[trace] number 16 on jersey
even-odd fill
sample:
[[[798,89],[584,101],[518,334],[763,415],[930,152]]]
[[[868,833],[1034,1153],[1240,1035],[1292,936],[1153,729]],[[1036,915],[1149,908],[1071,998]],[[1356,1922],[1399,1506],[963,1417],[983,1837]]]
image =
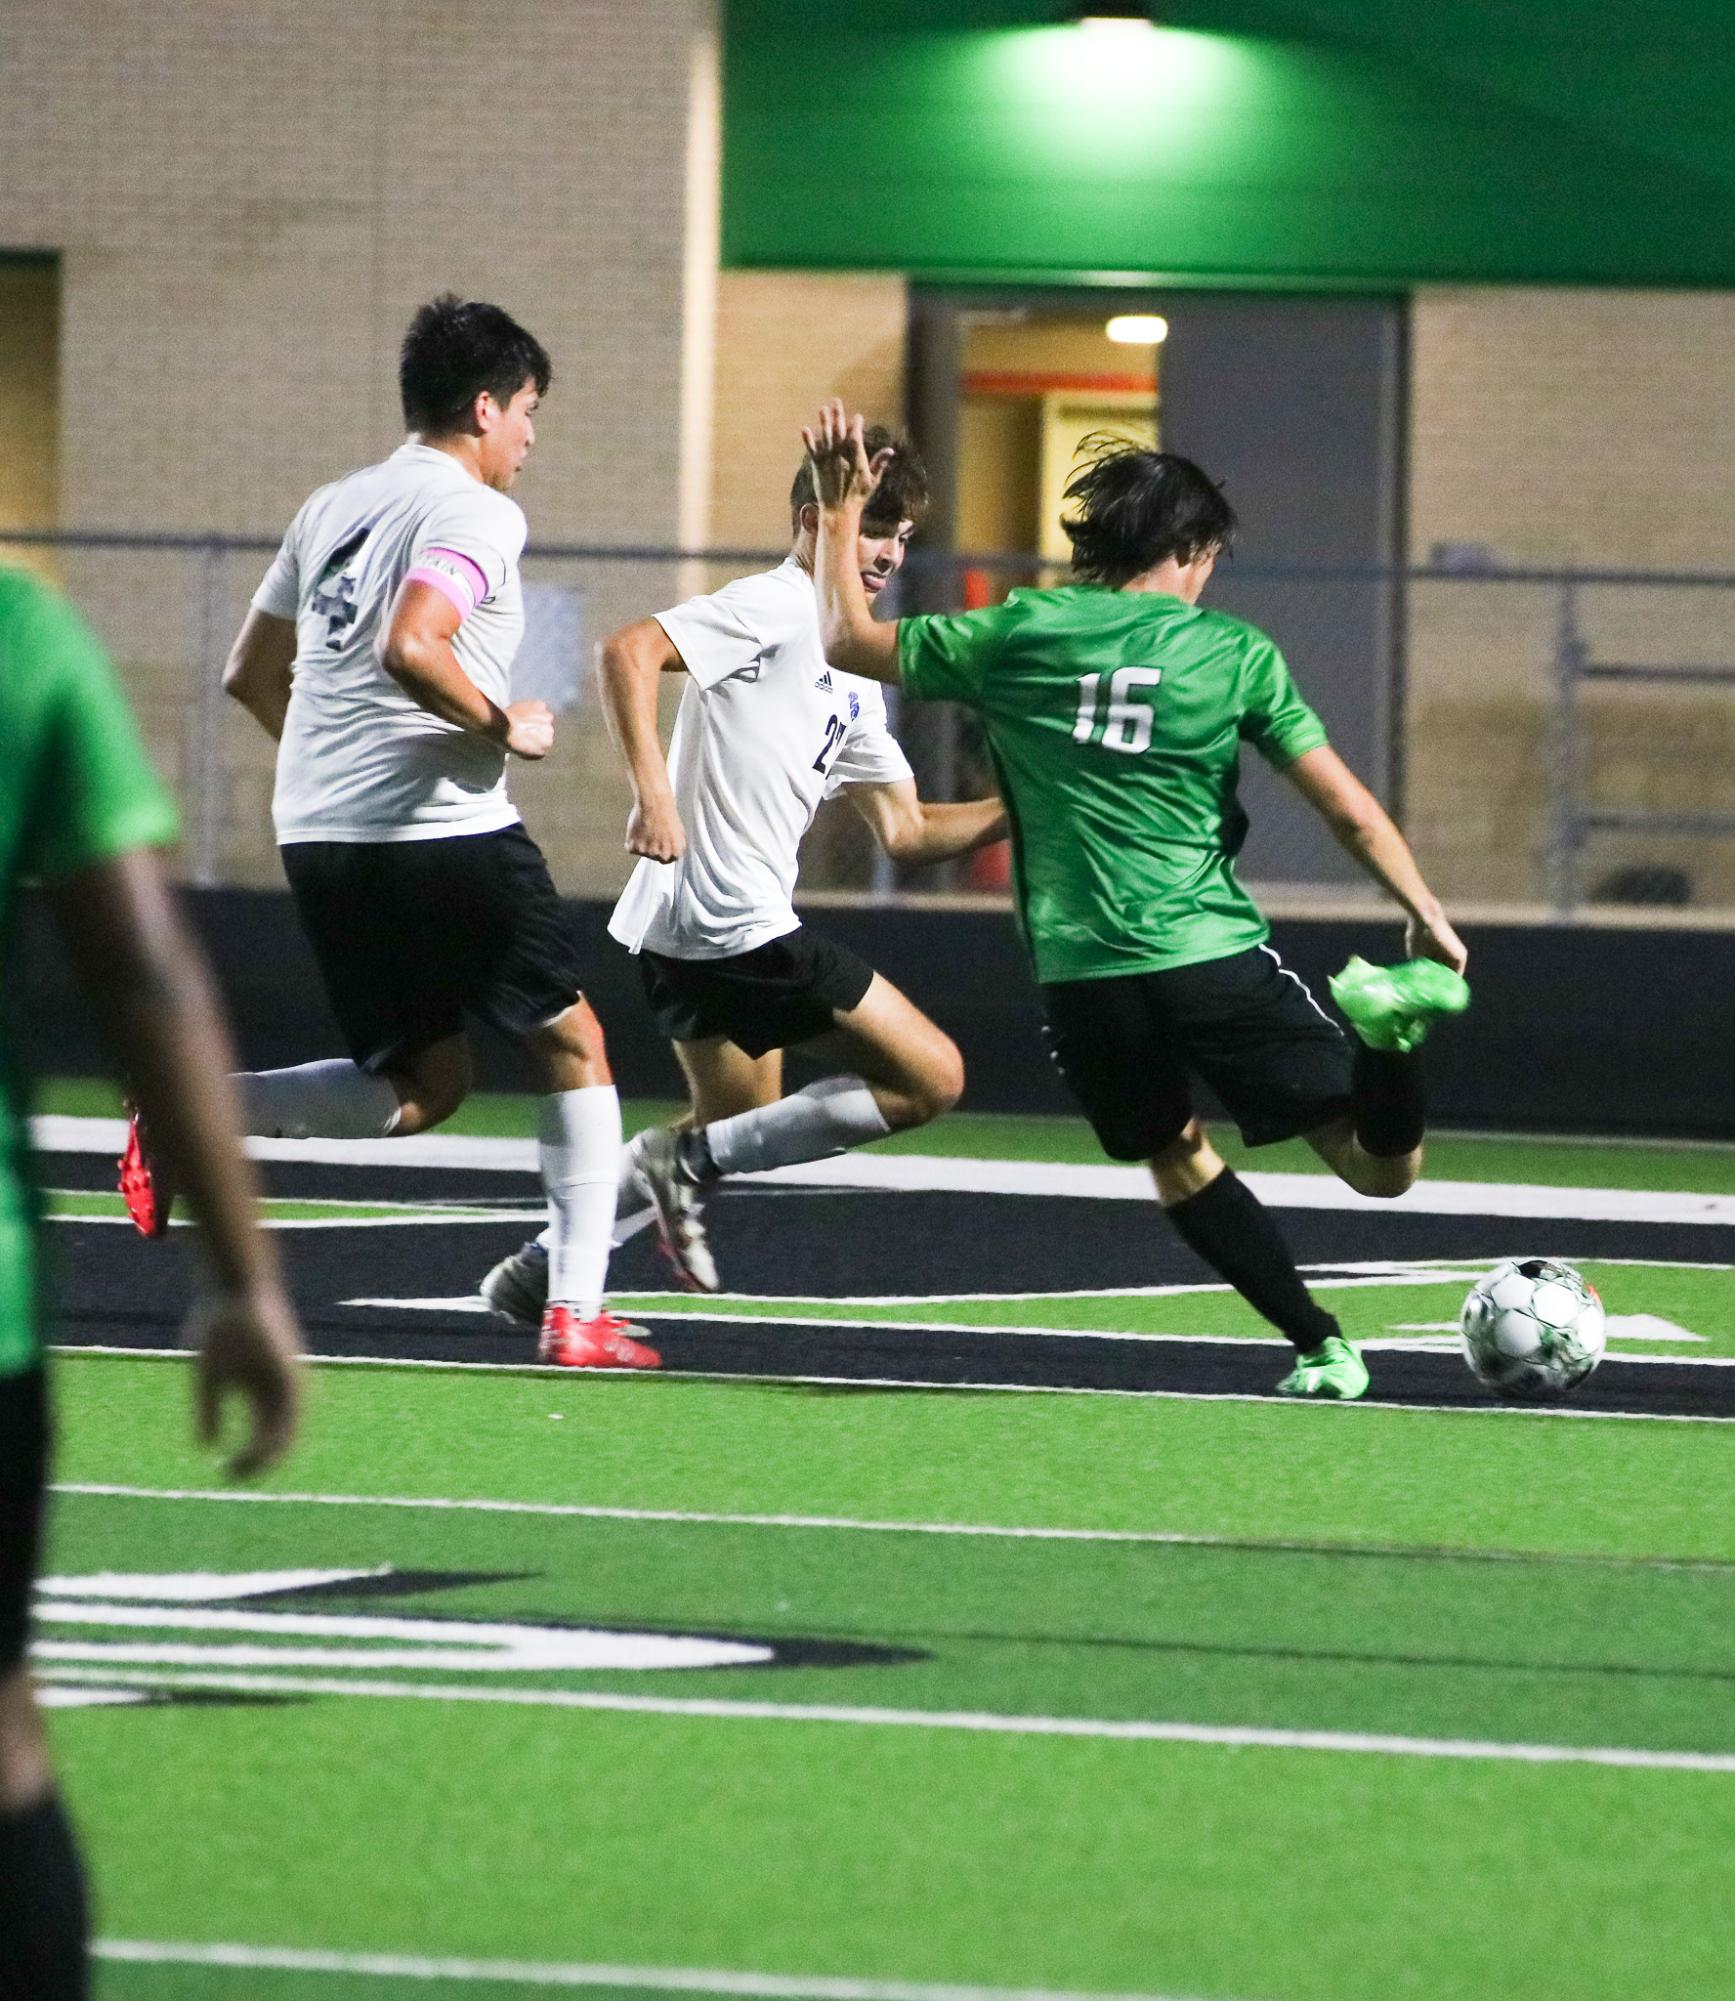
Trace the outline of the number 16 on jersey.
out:
[[[1095,672],[1078,677],[1079,700],[1072,735],[1074,743],[1089,744],[1100,728],[1101,747],[1128,754],[1143,753],[1151,744],[1154,717],[1151,702],[1130,699],[1136,689],[1154,689],[1162,679],[1161,669],[1149,667],[1126,667],[1115,672],[1109,681],[1105,715],[1100,700],[1102,674]]]

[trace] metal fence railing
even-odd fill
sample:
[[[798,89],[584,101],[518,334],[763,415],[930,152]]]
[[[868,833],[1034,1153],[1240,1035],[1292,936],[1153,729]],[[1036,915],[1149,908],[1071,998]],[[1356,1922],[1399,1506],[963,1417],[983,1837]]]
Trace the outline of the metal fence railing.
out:
[[[1381,751],[1367,773],[1392,796],[1432,880],[1457,904],[1529,906],[1566,917],[1615,904],[1735,916],[1735,575],[1456,567],[1281,572],[1237,563],[1221,572],[1208,601],[1263,618],[1345,742],[1377,710]],[[220,691],[220,664],[276,544],[251,537],[72,533],[0,536],[0,561],[29,564],[68,591],[114,656],[154,754],[184,803],[184,873],[199,884],[279,882],[268,817],[273,748]],[[524,560],[530,619],[521,676],[563,710],[554,757],[513,771],[514,795],[572,893],[607,894],[624,878],[625,789],[588,681],[593,644],[616,625],[780,558],[781,551],[534,544]],[[804,857],[804,883],[815,889],[890,895],[931,888],[995,890],[995,859],[899,882],[852,816],[827,809]],[[894,612],[990,602],[1013,584],[1059,580],[1053,567],[1017,553],[947,557],[920,551],[899,580]],[[896,720],[926,795],[966,797],[992,778],[971,721],[946,707],[908,704]],[[1345,880],[1297,846],[1254,842],[1245,866],[1257,883],[1340,891]],[[1351,678],[1330,679],[1331,635],[1337,626],[1378,637]],[[1268,810],[1252,797],[1256,828]]]

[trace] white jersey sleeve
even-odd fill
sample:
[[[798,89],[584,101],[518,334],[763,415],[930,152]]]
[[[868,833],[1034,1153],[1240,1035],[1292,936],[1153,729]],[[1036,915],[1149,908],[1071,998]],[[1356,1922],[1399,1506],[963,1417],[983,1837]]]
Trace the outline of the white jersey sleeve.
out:
[[[297,514],[287,530],[278,552],[251,601],[253,608],[281,620],[295,622],[299,615],[300,593],[299,533],[306,510],[305,505]]]
[[[709,595],[695,597],[655,617],[680,654],[691,679],[706,691],[730,679],[752,675],[769,653],[788,642],[804,615],[813,616],[797,595],[759,575],[740,579]]]
[[[462,488],[440,496],[421,518],[407,554],[411,565],[438,549],[448,550],[476,565],[486,583],[483,601],[501,590],[515,570],[527,540],[527,524],[522,509],[509,497],[473,480]]]
[[[839,753],[828,770],[825,798],[833,798],[849,786],[888,784],[914,778],[912,767],[889,726],[883,690],[878,684],[851,677],[848,684],[848,702],[857,710]]]

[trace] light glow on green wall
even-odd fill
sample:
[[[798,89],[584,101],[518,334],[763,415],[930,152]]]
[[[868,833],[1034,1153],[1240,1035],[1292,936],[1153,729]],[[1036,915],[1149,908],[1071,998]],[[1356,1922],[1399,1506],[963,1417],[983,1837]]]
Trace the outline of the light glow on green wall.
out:
[[[1256,59],[1234,41],[1186,31],[1154,28],[1135,34],[1103,34],[1075,26],[984,35],[972,57],[980,68],[980,91],[1004,110],[1000,139],[1007,154],[1043,162],[1070,172],[1086,170],[1119,180],[1153,173],[1174,175],[1223,138],[1225,125],[1257,88]]]
[[[1543,48],[1501,33],[1504,15],[1476,0],[1352,11],[1360,29],[1310,30],[1315,5],[1259,9],[1246,0],[1219,7],[1227,32],[1200,25],[1210,0],[1187,0],[1188,25],[1096,31],[1073,25],[995,25],[987,0],[902,8],[828,0],[795,36],[773,0],[728,0],[725,74],[724,255],[734,265],[903,270],[917,277],[1016,281],[1213,283],[1382,289],[1421,282],[1735,283],[1735,37],[1669,40],[1588,26]],[[1704,143],[1720,107],[1721,148]]]
[[[1073,25],[980,34],[975,39],[985,87],[1014,89],[1071,126],[1084,127],[1105,112],[1118,119],[1145,110],[1172,112],[1190,104],[1222,106],[1227,95],[1246,85],[1247,47],[1230,38],[1156,26],[1134,33],[1109,34]]]

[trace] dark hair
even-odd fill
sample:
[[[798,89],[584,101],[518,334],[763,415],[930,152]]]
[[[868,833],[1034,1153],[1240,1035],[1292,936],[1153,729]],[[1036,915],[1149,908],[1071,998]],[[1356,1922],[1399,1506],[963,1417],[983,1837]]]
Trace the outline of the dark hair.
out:
[[[920,523],[931,498],[926,467],[906,434],[876,423],[865,428],[864,441],[870,462],[882,449],[894,452],[864,513],[864,523],[877,527],[894,529],[905,519]],[[790,489],[790,506],[793,514],[817,501],[810,463],[804,456]]]
[[[486,302],[461,300],[449,292],[420,307],[409,326],[400,351],[399,381],[404,417],[408,429],[437,437],[462,427],[477,396],[486,390],[503,406],[530,381],[539,396],[547,392],[552,373],[550,359],[541,344],[502,309]]]
[[[1063,495],[1078,511],[1061,524],[1071,542],[1073,570],[1079,578],[1117,588],[1172,556],[1183,562],[1232,547],[1237,516],[1220,489],[1195,463],[1178,455],[1145,448],[1112,433],[1093,433],[1079,446],[1089,460],[1068,482]]]

